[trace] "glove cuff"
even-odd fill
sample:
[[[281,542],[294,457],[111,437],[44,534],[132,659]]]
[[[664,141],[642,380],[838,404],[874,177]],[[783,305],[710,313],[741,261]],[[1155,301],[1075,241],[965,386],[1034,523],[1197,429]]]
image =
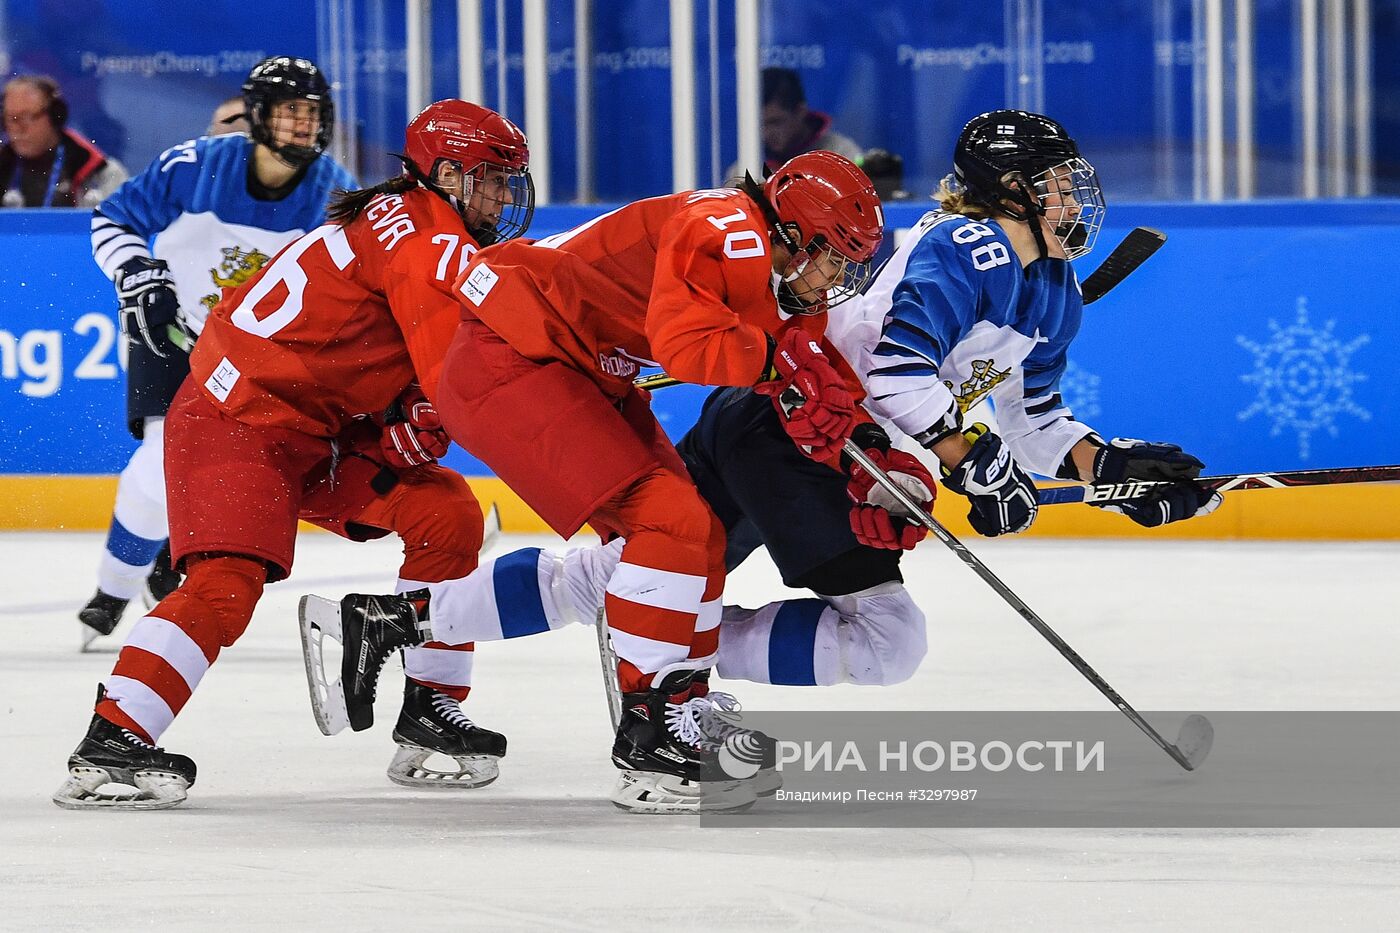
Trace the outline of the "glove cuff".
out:
[[[777,342],[772,334],[765,333],[766,343],[766,354],[760,375],[755,384],[775,381],[781,377],[778,373],[774,364],[774,360],[777,349]]]
[[[850,436],[851,441],[862,450],[877,450],[883,454],[888,453],[892,447],[891,439],[882,427],[874,422],[862,422],[853,429]],[[843,473],[849,476],[855,463],[853,459],[843,450],[840,457],[840,465]]]

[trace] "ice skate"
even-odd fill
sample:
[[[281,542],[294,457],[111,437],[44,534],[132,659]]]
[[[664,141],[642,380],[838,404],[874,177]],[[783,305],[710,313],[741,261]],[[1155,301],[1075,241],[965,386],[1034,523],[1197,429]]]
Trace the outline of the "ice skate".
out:
[[[422,644],[431,637],[427,619],[420,619],[411,598],[427,598],[427,590],[403,596],[348,595],[338,602],[312,595],[302,596],[299,612],[303,652],[312,707],[319,728],[326,735],[335,735],[348,725],[355,731],[363,731],[373,725],[373,707],[379,674],[386,659],[397,650]],[[326,635],[343,646],[338,678],[331,682],[324,663],[323,646]]]
[[[725,771],[735,777],[742,777],[747,773],[753,773],[748,779],[756,795],[760,797],[772,797],[784,784],[777,766],[777,741],[763,732],[741,726],[741,705],[735,697],[725,692],[709,691],[704,698],[710,705],[697,705],[697,722],[706,738],[713,746]]]
[[[146,578],[143,589],[143,601],[148,609],[153,608],[178,588],[181,582],[181,575],[173,568],[169,542],[167,541],[157,556],[152,569]]]
[[[612,799],[619,808],[636,813],[693,813],[739,811],[752,805],[757,798],[751,781],[735,779],[722,768],[715,744],[708,741],[698,721],[711,702],[703,697],[680,699],[689,691],[694,671],[679,671],[665,678],[658,687],[648,691],[622,694],[622,717],[613,748],[613,762],[621,771]]]
[[[469,789],[489,785],[499,777],[498,760],[506,755],[506,736],[476,726],[461,710],[458,701],[449,695],[409,680],[405,684],[404,703],[392,735],[399,747],[387,771],[390,780],[403,786],[421,788]],[[435,755],[455,760],[456,769],[446,771],[429,768],[429,760]]]
[[[94,714],[86,735],[68,761],[69,777],[51,798],[58,807],[75,810],[153,810],[174,807],[186,799],[188,789],[195,783],[196,765],[189,757],[169,753],[144,741],[133,733]],[[106,693],[99,688],[99,702]]]
[[[129,600],[109,595],[99,589],[78,614],[78,619],[82,623],[80,651],[85,652],[93,651],[93,643],[99,638],[111,635],[120,622]]]

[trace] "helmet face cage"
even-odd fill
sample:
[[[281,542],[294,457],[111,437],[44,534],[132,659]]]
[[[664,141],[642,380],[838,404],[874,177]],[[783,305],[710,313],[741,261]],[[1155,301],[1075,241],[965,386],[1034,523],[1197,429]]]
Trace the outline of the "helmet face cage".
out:
[[[464,201],[461,211],[464,221],[482,247],[519,237],[528,229],[533,216],[535,196],[532,178],[527,168],[515,169],[507,166],[483,162],[464,174]],[[489,176],[499,174],[505,175],[505,188],[501,195],[483,190],[473,206],[477,186],[484,185]]]
[[[793,315],[810,315],[821,314],[861,293],[868,283],[873,272],[872,262],[851,259],[831,245],[819,234],[805,245],[797,247],[782,275],[778,292],[778,303],[783,310]],[[816,301],[799,299],[792,286],[814,263],[820,268],[834,267],[836,271],[828,284],[820,286],[821,298]]]
[[[1080,157],[1061,162],[1035,175],[1031,181],[1042,212],[1070,260],[1087,254],[1093,247],[1104,218],[1105,203],[1096,171],[1088,161]]]
[[[267,147],[287,162],[296,165],[308,164],[320,156],[330,144],[334,125],[334,109],[328,84],[317,67],[308,60],[280,56],[265,60],[253,68],[242,87],[250,128],[250,134],[254,141]],[[314,142],[311,146],[278,143],[269,125],[275,105],[282,101],[308,100],[317,106],[319,123]]]

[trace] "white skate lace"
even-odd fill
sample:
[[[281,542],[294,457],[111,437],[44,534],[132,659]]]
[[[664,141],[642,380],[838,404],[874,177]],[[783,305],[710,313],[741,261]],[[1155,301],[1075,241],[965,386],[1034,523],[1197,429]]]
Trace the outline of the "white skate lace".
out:
[[[700,748],[712,748],[716,747],[706,734],[701,721],[709,709],[709,699],[704,697],[693,697],[680,704],[668,703],[666,707],[666,723],[670,732],[684,744]]]
[[[464,730],[475,728],[474,723],[461,710],[457,701],[449,695],[441,693],[435,693],[431,700],[431,705],[436,712],[451,725]]]
[[[146,741],[127,729],[121,729],[121,734],[129,743],[148,750],[157,751],[163,751],[160,747],[154,745]]]
[[[730,736],[736,734],[746,734],[752,731],[742,727],[738,723],[742,709],[741,703],[733,695],[718,691],[710,691],[705,698],[711,704],[699,713],[699,722],[708,739],[721,744]]]

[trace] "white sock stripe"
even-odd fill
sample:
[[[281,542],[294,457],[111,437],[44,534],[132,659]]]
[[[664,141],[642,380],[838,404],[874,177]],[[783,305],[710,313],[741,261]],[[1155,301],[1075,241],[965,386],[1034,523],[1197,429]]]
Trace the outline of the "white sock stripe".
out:
[[[703,596],[706,582],[705,577],[656,569],[622,561],[608,580],[607,593],[641,605],[681,612],[696,612]]]
[[[628,661],[645,673],[655,672],[666,666],[686,659],[690,646],[669,643],[631,634],[612,628],[610,634],[615,651],[619,658]]]
[[[695,632],[704,632],[712,630],[719,626],[722,620],[722,600],[718,598],[713,600],[702,602],[700,605],[695,628]]]
[[[151,615],[147,615],[138,620],[125,642],[125,646],[142,649],[158,656],[179,672],[191,691],[195,689],[210,665],[200,647],[184,631],[170,621]]]
[[[163,698],[144,682],[121,676],[111,675],[106,684],[107,698],[112,700],[147,733],[152,742],[156,742],[173,721],[175,714]]]
[[[421,646],[407,649],[404,653],[404,671],[406,676],[413,679],[448,686],[471,687],[471,677],[474,655],[474,650],[454,650]]]

